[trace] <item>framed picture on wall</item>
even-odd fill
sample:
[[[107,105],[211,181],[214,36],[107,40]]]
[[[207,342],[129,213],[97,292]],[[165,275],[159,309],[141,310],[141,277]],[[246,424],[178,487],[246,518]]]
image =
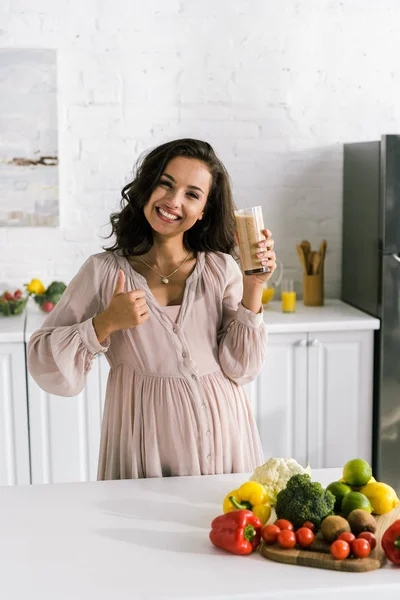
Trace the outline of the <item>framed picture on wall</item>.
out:
[[[29,226],[58,226],[59,222],[57,130],[57,98],[56,51],[51,49],[26,49],[0,49],[0,227]]]

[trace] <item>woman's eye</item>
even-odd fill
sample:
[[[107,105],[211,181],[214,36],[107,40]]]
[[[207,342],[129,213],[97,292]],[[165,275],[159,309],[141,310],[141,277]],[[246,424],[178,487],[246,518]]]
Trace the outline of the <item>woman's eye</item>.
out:
[[[172,185],[169,181],[163,180],[161,180],[160,183],[160,185],[162,185],[166,187],[171,188],[172,186]]]
[[[192,192],[188,192],[188,195],[193,198],[198,199],[198,195]]]

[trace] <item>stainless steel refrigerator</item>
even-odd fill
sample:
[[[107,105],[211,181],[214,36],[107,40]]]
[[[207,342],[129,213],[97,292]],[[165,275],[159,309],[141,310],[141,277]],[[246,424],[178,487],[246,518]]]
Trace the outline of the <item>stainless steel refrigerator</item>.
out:
[[[400,135],[383,135],[380,141],[344,144],[343,216],[342,300],[380,319],[381,327],[375,334],[373,439],[373,470],[378,479],[392,485],[400,495]]]

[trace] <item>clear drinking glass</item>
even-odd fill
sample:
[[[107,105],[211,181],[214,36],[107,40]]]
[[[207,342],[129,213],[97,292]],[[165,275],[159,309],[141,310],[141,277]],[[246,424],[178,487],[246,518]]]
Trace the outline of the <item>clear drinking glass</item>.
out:
[[[270,271],[269,267],[261,265],[260,260],[257,256],[257,252],[259,251],[258,242],[265,240],[265,236],[262,232],[264,228],[262,209],[261,205],[255,207],[242,209],[235,211],[236,224],[239,243],[241,265],[245,275],[250,275],[262,273],[266,273]]]
[[[286,313],[291,313],[295,312],[296,306],[296,293],[294,289],[294,281],[291,279],[286,279],[282,281],[281,293],[282,307],[282,311]]]

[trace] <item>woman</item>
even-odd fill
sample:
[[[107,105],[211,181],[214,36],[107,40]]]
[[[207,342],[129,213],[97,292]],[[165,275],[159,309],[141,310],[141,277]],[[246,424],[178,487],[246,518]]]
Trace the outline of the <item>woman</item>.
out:
[[[275,269],[275,253],[268,229],[257,254],[261,264],[271,267],[268,274],[243,276],[233,256],[236,247],[234,210],[228,174],[208,143],[190,139],[168,142],[150,152],[137,168],[134,180],[122,190],[122,211],[111,216],[112,232],[117,240],[112,247],[89,258],[68,286],[61,300],[29,342],[28,363],[30,373],[44,390],[59,395],[74,396],[84,388],[86,376],[96,355],[105,352],[111,368],[108,382],[102,429],[98,474],[98,479],[110,479],[248,472],[263,461],[257,429],[242,385],[254,379],[260,371],[266,352],[266,333],[263,321],[261,298],[263,285]]]

